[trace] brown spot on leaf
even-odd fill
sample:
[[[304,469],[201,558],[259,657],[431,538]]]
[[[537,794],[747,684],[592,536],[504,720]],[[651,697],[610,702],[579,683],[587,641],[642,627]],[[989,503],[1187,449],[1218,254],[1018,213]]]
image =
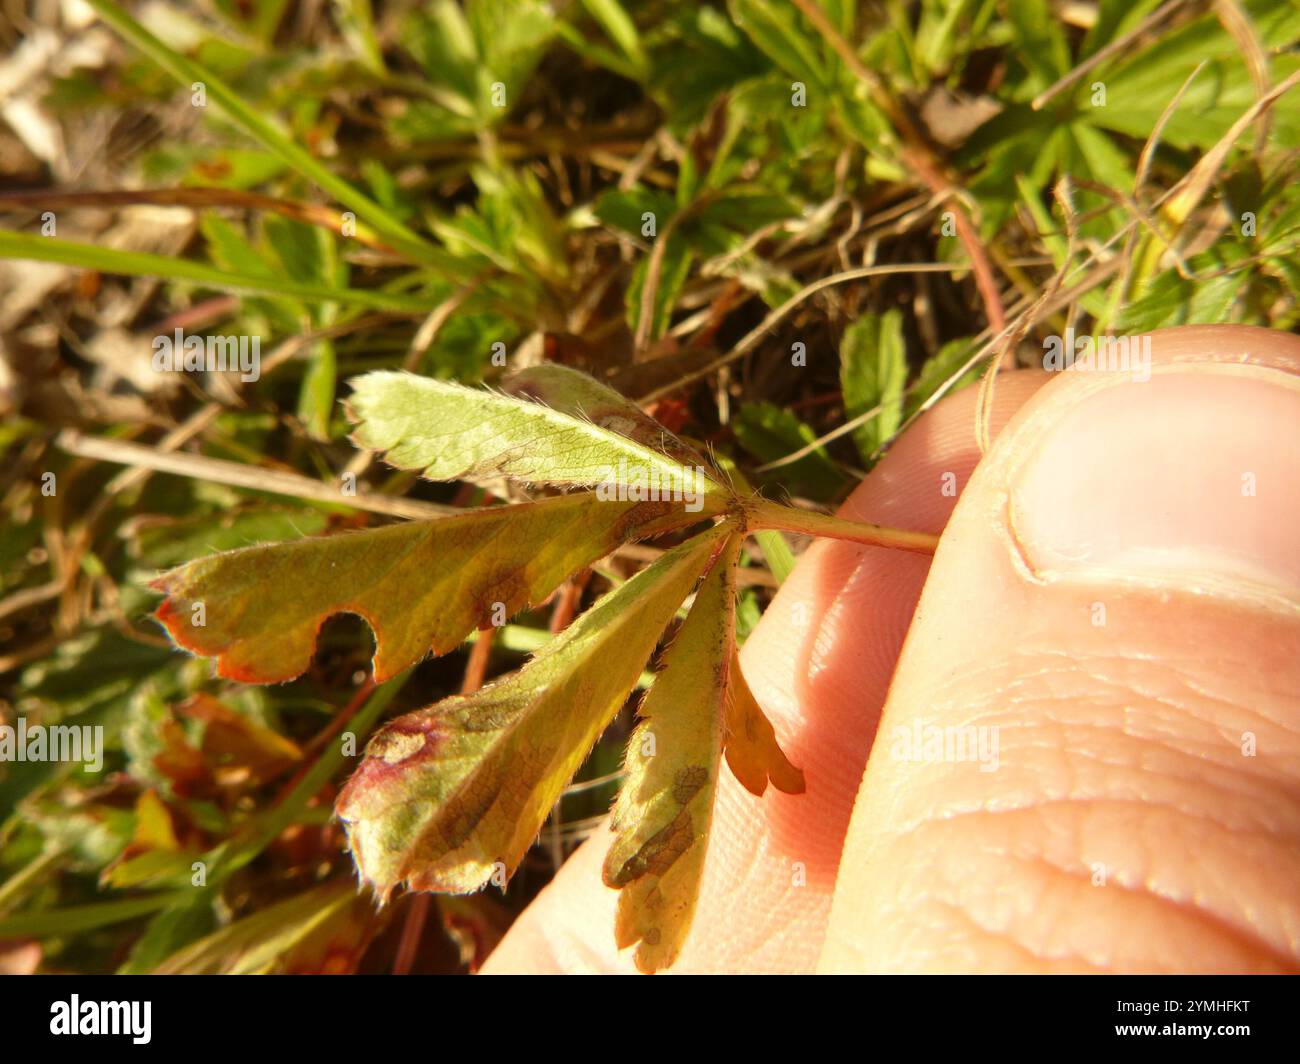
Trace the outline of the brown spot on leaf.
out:
[[[371,754],[389,764],[395,764],[405,760],[425,747],[425,736],[421,733],[400,733],[394,732],[377,738],[376,742],[372,745]]]
[[[481,694],[477,697],[464,696],[456,700],[458,702],[452,715],[457,727],[468,733],[483,733],[502,730],[516,721],[521,711],[520,705],[508,699],[495,702],[487,701]]]
[[[416,712],[395,720],[376,733],[367,745],[366,754],[368,760],[378,760],[390,765],[399,763],[419,754],[432,755],[442,736],[436,721],[426,712]]]
[[[469,786],[447,802],[438,820],[438,833],[448,851],[455,849],[467,841],[495,803],[500,792],[502,783],[500,776],[494,774],[475,779]]]
[[[645,842],[635,854],[630,858],[611,876],[606,881],[609,886],[621,887],[646,875],[663,876],[671,867],[693,844],[695,837],[691,815],[683,808],[675,819]]]
[[[709,772],[704,766],[690,766],[679,771],[676,776],[673,786],[673,798],[676,803],[685,806],[707,783],[709,779]]]

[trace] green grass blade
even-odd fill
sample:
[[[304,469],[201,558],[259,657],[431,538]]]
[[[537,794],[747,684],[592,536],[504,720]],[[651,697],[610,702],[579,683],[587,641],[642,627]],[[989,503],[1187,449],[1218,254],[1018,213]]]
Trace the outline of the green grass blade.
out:
[[[755,533],[755,538],[762,550],[769,569],[779,585],[785,582],[796,563],[795,556],[783,534],[774,530],[763,530]]]
[[[193,895],[191,890],[164,892],[144,897],[104,902],[72,907],[17,914],[0,919],[0,939],[64,935],[111,925],[133,919],[165,908]]]
[[[202,82],[208,98],[220,108],[226,116],[302,176],[357,213],[358,218],[389,241],[394,250],[403,252],[419,262],[436,264],[439,260],[438,249],[420,237],[378,204],[333,173],[280,129],[277,124],[255,110],[204,66],[176,52],[152,34],[112,0],[88,0],[91,5],[111,28],[188,89],[196,82]]]
[[[294,297],[316,302],[336,302],[374,309],[422,314],[429,310],[429,302],[417,297],[366,289],[338,289],[275,277],[259,277],[230,272],[200,263],[143,252],[131,252],[0,229],[0,258],[21,259],[60,263],[74,267],[130,276],[142,276],[195,283],[217,289]]]

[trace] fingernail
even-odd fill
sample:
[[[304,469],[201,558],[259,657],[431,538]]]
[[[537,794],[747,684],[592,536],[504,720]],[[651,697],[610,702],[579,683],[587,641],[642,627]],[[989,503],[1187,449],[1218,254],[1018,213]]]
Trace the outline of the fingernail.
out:
[[[1300,516],[1300,379],[1280,370],[1251,365],[1203,363],[1158,368],[1146,381],[1098,376],[1079,386],[1083,394],[1066,409],[1046,409],[1043,430],[1030,437],[1031,454],[1010,476],[1010,520],[1025,562],[1042,579],[1110,580],[1209,592],[1230,591],[1300,605],[1300,552],[1296,530]]]

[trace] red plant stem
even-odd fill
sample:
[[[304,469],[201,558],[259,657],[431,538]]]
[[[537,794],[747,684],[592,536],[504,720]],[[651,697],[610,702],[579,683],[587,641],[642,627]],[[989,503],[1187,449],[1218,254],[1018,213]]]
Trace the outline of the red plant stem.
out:
[[[327,743],[337,736],[366,703],[377,687],[373,675],[368,675],[355,692],[345,708],[320,732],[313,737],[308,747],[309,752],[316,753],[323,749]],[[277,795],[273,804],[277,806],[289,796],[311,766],[312,758],[304,758],[304,765],[290,778]]]
[[[415,893],[411,898],[391,970],[393,975],[409,975],[414,965],[433,898],[430,893]]]
[[[483,685],[489,660],[496,628],[491,627],[480,631],[476,640],[470,650],[460,691],[461,695],[474,693]]]
[[[976,229],[957,193],[957,184],[945,163],[904,109],[890,94],[878,76],[870,70],[836,28],[815,0],[793,0],[794,4],[812,23],[855,75],[866,84],[876,105],[892,123],[902,139],[901,160],[906,168],[913,170],[932,193],[950,203],[954,214],[957,235],[971,260],[971,267],[990,327],[996,334],[1005,328],[1006,317],[990,260]]]
[[[763,500],[749,508],[747,518],[748,531],[775,529],[814,536],[831,538],[925,554],[933,554],[940,538],[934,534],[896,529],[869,523],[846,520],[809,511],[800,510]]]
[[[590,578],[590,570],[588,569],[571,577],[563,587],[555,602],[550,620],[549,627],[552,634],[557,634],[565,629],[572,621],[584,590]]]

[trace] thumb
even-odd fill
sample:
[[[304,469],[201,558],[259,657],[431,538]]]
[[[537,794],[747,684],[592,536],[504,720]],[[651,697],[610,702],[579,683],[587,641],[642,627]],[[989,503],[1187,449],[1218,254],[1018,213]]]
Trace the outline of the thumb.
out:
[[[1300,516],[1300,338],[1243,327],[1198,327],[1151,334],[1152,373],[1144,382],[1119,373],[1065,373],[1027,403],[976,470],[943,537],[896,671],[848,830],[820,964],[827,971],[1281,971],[1300,965],[1300,553],[1294,535]]]

